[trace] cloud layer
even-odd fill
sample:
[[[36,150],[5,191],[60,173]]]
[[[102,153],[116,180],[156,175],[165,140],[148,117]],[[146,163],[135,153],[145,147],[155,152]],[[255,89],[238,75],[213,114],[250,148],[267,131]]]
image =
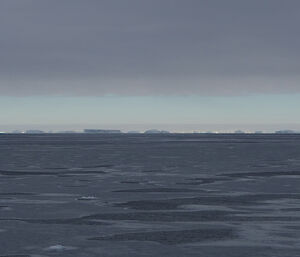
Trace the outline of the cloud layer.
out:
[[[225,1],[219,0],[163,0],[100,0],[1,0],[0,5],[0,95],[94,95],[116,94],[123,95],[174,95],[187,94],[210,95],[236,95],[252,93],[300,93],[300,50],[300,35],[297,30],[300,23],[300,2],[296,0],[254,0],[250,1],[230,0]]]

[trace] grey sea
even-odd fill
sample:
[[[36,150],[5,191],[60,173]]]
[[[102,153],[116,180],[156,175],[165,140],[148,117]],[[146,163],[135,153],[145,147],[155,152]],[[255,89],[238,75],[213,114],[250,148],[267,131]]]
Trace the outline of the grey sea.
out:
[[[300,257],[300,135],[238,134],[234,135],[208,134],[164,134],[156,135],[134,134],[106,135],[76,134],[4,135],[0,136],[0,257],[44,257],[48,256],[79,257],[140,257],[153,256],[242,257]]]

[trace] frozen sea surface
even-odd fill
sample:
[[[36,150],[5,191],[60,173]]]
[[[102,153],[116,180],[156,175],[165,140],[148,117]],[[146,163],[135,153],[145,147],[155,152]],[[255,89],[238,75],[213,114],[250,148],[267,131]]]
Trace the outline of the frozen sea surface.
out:
[[[146,256],[249,257],[300,257],[300,135],[201,135],[197,134],[143,135],[101,135],[79,134],[74,135],[44,134],[42,135],[0,135],[0,257],[45,257],[50,256],[77,257],[142,257]]]

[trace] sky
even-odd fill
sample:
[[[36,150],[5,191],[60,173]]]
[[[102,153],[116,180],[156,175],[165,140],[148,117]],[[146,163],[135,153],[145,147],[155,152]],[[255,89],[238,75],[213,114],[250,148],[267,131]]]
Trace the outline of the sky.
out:
[[[291,128],[300,129],[299,113],[300,107],[300,36],[299,32],[300,16],[300,1],[293,0],[110,0],[0,0],[0,130],[29,127],[55,129],[94,127],[120,127],[125,129],[146,128],[153,125],[174,130],[197,130],[264,129]]]

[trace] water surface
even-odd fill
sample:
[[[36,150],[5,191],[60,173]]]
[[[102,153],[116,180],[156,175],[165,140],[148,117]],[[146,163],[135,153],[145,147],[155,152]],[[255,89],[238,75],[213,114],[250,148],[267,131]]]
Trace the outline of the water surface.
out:
[[[200,134],[136,135],[43,134],[41,135],[0,135],[0,256],[28,257],[63,256],[94,257],[98,256],[129,257],[157,256],[250,257],[264,256],[277,257],[299,257],[300,244],[300,135],[204,135]]]

